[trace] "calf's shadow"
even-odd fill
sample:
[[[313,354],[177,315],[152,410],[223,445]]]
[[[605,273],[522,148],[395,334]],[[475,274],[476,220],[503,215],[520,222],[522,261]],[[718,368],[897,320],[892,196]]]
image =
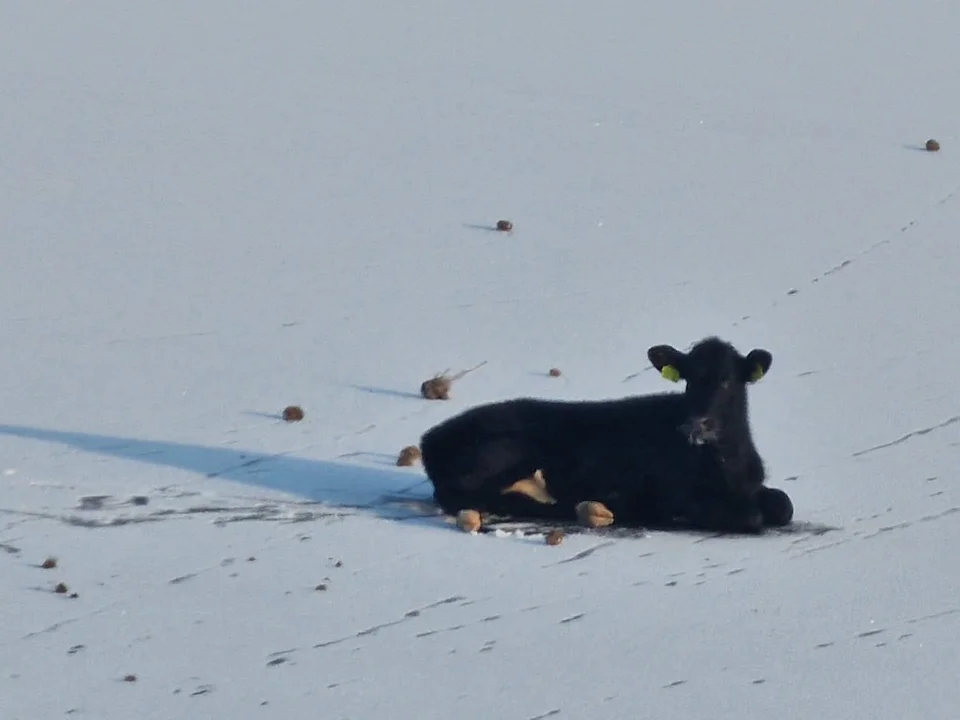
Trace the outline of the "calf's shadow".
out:
[[[267,453],[220,446],[214,447],[192,444],[48,429],[0,423],[0,435],[65,445],[83,452],[182,470],[208,478],[217,478],[292,495],[299,500],[324,506],[335,512],[356,512],[396,520],[408,520],[440,523],[441,512],[433,502],[431,486],[421,471],[383,469],[324,460],[302,458],[288,453]]]

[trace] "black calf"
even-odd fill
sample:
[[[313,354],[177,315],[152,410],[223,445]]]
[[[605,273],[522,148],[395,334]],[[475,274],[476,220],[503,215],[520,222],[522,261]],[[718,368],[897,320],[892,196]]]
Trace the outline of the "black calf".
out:
[[[648,358],[667,380],[686,382],[685,391],[598,401],[563,401],[521,398],[474,407],[431,428],[421,437],[422,460],[439,506],[450,515],[472,510],[511,517],[577,519],[592,527],[617,522],[661,526],[679,522],[701,528],[728,531],[759,531],[762,527],[789,524],[794,510],[787,494],[764,486],[765,470],[750,433],[746,385],[758,381],[769,369],[773,358],[767,350],[755,349],[743,357],[731,345],[716,338],[706,338],[685,353],[665,344],[649,348]]]

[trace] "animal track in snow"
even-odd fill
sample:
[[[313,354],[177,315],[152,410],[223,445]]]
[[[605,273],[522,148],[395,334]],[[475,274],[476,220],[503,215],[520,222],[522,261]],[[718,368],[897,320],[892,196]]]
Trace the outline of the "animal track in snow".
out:
[[[113,602],[104,606],[75,617],[62,620],[35,631],[33,631],[21,636],[19,640],[27,640],[42,635],[54,632],[65,626],[102,614],[116,607],[119,602]]]
[[[926,515],[914,520],[905,521],[891,525],[881,527],[872,533],[863,535],[862,540],[870,539],[895,530],[905,529],[911,527],[916,524],[936,521],[960,512],[960,507],[950,507],[938,513]]]
[[[939,619],[960,613],[960,608],[953,608],[943,611],[905,620],[905,624],[917,624]]]
[[[904,530],[919,524],[938,521],[955,514],[960,513],[960,507],[953,506],[936,513],[928,514],[912,520],[906,520],[896,523],[879,527],[871,532],[863,531],[848,537],[839,539],[833,542],[806,548],[798,552],[790,553],[790,559],[796,559],[810,554],[822,552],[857,540],[862,541],[878,537],[894,531]],[[886,513],[873,514],[869,519],[877,519]],[[786,548],[785,552],[791,552],[792,548]],[[864,520],[859,517],[858,522]]]
[[[960,614],[960,607],[929,614],[903,620],[899,625],[914,625],[941,619]],[[851,640],[858,641],[873,638],[885,633],[892,633],[898,627],[895,625],[891,627],[878,627],[856,633]],[[824,649],[835,646],[838,641],[826,641],[815,645],[813,649]],[[896,642],[904,641],[913,637],[913,632],[900,632],[896,638]],[[890,641],[883,641],[875,644],[875,647],[884,647],[890,644]]]
[[[57,521],[67,525],[93,529],[164,521],[172,519],[182,519],[198,515],[216,515],[214,523],[218,525],[247,521],[269,521],[286,523],[307,522],[326,518],[352,516],[366,507],[341,505],[334,508],[318,502],[262,502],[252,505],[199,505],[183,508],[169,508],[140,512],[121,513],[108,516],[83,516],[69,512],[42,512],[0,508],[0,513],[29,518]],[[108,509],[105,499],[110,496],[87,496],[86,506],[81,506],[80,511],[91,513]],[[120,502],[123,506],[142,507],[147,504],[138,499]],[[299,509],[308,504],[325,508],[321,510]],[[96,498],[95,502],[89,502],[90,497]],[[139,498],[147,496],[133,496]]]
[[[168,584],[175,585],[196,578],[199,574],[196,572],[192,572],[174,578],[168,581]]]
[[[892,441],[852,453],[852,457],[860,457],[874,452],[901,444],[908,441],[917,436],[922,436],[954,424],[960,421],[960,416],[954,416],[942,422],[925,428],[907,433]]]
[[[407,611],[401,618],[374,625],[356,632],[352,634],[335,639],[318,643],[312,646],[315,650],[339,644],[347,641],[376,634],[381,630],[408,622],[422,616],[425,611],[445,605],[467,600],[464,596],[455,595],[434,602],[421,607]],[[458,629],[466,625],[434,631],[427,634]],[[478,622],[486,622],[499,618],[499,616],[491,616]]]
[[[597,551],[603,548],[614,544],[614,541],[608,540],[586,549],[577,553],[572,556],[565,558],[544,567],[547,567],[559,565],[581,560],[588,557]]]
[[[853,538],[846,538],[834,542],[805,549],[790,556],[792,560],[806,555],[819,552],[845,544],[851,541]]]
[[[954,198],[960,191],[960,186],[957,187],[926,208],[919,216],[900,226],[897,231],[888,232],[887,236],[880,240],[874,242],[858,252],[824,271],[820,275],[809,280],[810,285],[816,284],[823,280],[837,274],[853,265],[857,261],[862,259],[882,247],[891,244],[899,237],[913,228],[921,222],[922,216],[927,215]],[[750,320],[751,316],[744,316],[741,320],[732,323],[732,327],[738,327],[741,321]],[[796,288],[792,288],[785,293],[793,296],[799,292]],[[769,307],[777,307],[779,302],[773,301]]]
[[[538,715],[527,719],[530,720],[546,720],[546,718],[552,717],[560,714],[562,710],[558,709],[554,709],[542,714]]]
[[[427,637],[443,633],[457,631],[471,626],[494,621],[500,619],[501,615],[492,615],[479,620],[466,623],[462,623],[447,627],[417,633],[415,637],[420,638]]]

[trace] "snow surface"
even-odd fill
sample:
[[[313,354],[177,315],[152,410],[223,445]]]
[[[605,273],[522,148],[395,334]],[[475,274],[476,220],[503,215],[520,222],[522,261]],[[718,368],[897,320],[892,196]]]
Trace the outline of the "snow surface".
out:
[[[498,718],[955,718],[960,698],[960,492],[960,355],[958,305],[960,197],[957,2],[546,2],[113,2],[6,3],[1,13],[0,314],[5,350],[0,356],[0,716],[5,720],[68,718]],[[433,424],[478,402],[520,395],[594,399],[663,389],[644,353],[655,342],[686,346],[709,333],[774,352],[773,371],[750,392],[754,430],[774,484],[792,494],[798,520],[837,527],[826,534],[712,539],[673,532],[630,539],[583,533],[551,548],[539,537],[467,535],[383,496],[429,497],[421,467],[395,467],[396,454]],[[448,403],[418,398],[422,379],[487,362],[456,383]],[[276,414],[291,402],[306,409],[303,423],[283,423]],[[514,221],[512,234],[488,230],[499,218]],[[939,154],[922,151],[930,136],[942,142]]]

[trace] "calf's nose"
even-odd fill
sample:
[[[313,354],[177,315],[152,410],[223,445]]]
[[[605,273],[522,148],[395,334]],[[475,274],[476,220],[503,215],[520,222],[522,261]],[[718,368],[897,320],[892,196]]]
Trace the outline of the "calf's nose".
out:
[[[691,442],[699,445],[716,438],[716,423],[714,419],[708,416],[696,417],[691,419],[689,427],[689,437]]]

